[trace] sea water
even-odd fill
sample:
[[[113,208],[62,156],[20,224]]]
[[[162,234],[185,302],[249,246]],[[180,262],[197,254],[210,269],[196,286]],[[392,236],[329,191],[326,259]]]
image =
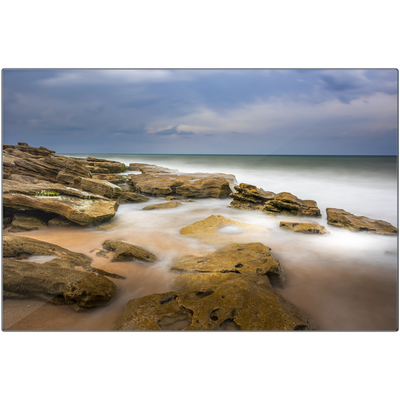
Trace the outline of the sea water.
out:
[[[199,172],[234,174],[237,183],[248,183],[272,192],[290,192],[302,200],[315,200],[321,211],[321,218],[307,218],[317,222],[329,229],[330,235],[309,235],[282,230],[279,226],[281,220],[295,220],[296,217],[281,216],[273,217],[260,212],[229,208],[230,199],[197,199],[173,209],[144,211],[143,206],[165,202],[162,198],[153,197],[146,203],[121,204],[112,222],[112,228],[104,231],[94,227],[59,228],[23,233],[24,235],[51,242],[88,255],[93,258],[92,266],[128,277],[125,281],[113,280],[119,288],[117,296],[108,306],[78,314],[66,306],[43,305],[39,301],[35,312],[10,325],[9,329],[86,330],[109,330],[130,299],[170,290],[173,277],[168,269],[181,257],[187,255],[205,255],[230,242],[261,242],[269,247],[287,274],[286,287],[275,290],[308,314],[321,330],[396,330],[398,325],[397,296],[397,237],[349,231],[326,225],[326,208],[340,208],[354,214],[387,221],[397,227],[398,223],[397,157],[305,156],[174,155],[82,154],[65,154],[74,157],[95,157],[128,163],[149,163],[189,173]],[[219,243],[206,243],[181,234],[179,229],[214,214],[218,214],[235,221],[259,226],[264,230],[246,233],[226,227]],[[110,263],[109,259],[97,257],[95,253],[106,239],[120,240],[144,247],[156,255],[159,261],[151,265],[138,262],[126,262]]]

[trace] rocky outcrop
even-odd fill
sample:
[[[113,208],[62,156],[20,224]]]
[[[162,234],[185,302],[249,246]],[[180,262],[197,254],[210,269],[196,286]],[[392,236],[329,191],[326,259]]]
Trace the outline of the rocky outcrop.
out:
[[[122,173],[126,171],[126,167],[124,163],[117,162],[104,159],[100,159],[91,157],[87,157],[86,160],[88,166],[93,172],[94,173],[107,173],[105,172],[101,172],[99,171],[104,171],[107,170],[109,174],[110,173]]]
[[[110,198],[119,198],[122,193],[122,189],[118,186],[104,180],[99,180],[91,178],[86,178],[78,177],[73,180],[71,187],[79,189],[93,193],[102,196]]]
[[[3,184],[3,205],[11,209],[17,210],[38,210],[59,215],[64,217],[73,222],[83,226],[94,225],[110,220],[115,214],[118,208],[119,204],[117,200],[113,200],[97,195],[77,189],[39,180],[29,177],[20,177],[16,180],[6,180]]]
[[[119,278],[123,277],[114,274],[110,274],[102,270],[90,267],[91,259],[84,254],[72,252],[59,246],[26,237],[12,236],[3,236],[3,297],[8,298],[40,298],[55,304],[68,304],[75,309],[89,308],[107,304],[113,297],[117,290],[116,285],[104,276]],[[35,256],[49,256],[44,262],[36,261]]]
[[[230,196],[234,200],[230,203],[230,207],[251,210],[262,211],[274,215],[278,214],[295,215],[303,215],[307,216],[320,217],[321,214],[316,202],[312,200],[302,200],[290,193],[286,192],[282,192],[277,194],[260,189],[255,186],[242,183],[235,187],[236,193],[231,193]]]
[[[144,207],[142,210],[153,210],[168,209],[175,208],[181,205],[181,202],[179,201],[169,201],[169,202],[152,205]]]
[[[282,221],[280,222],[280,226],[281,228],[295,232],[297,232],[309,234],[319,234],[321,235],[326,234],[330,234],[330,232],[325,229],[325,227],[313,221],[309,221],[305,220],[303,221]]]
[[[255,225],[238,222],[219,215],[212,215],[203,220],[197,221],[181,229],[180,233],[183,235],[188,235],[207,243],[219,244],[232,242],[233,237],[237,240],[244,234],[256,232],[261,234],[269,232],[265,228]]]
[[[186,275],[190,281],[189,288],[180,292],[169,292],[161,294],[154,294],[129,301],[124,311],[115,323],[116,330],[248,330],[271,330],[278,331],[315,329],[315,324],[305,314],[272,290],[267,279],[261,276],[258,283],[245,279],[240,275],[229,273],[195,273]]]
[[[135,259],[142,261],[149,262],[153,262],[158,260],[156,256],[144,248],[120,241],[107,240],[102,243],[102,247],[106,250],[115,252],[115,257],[110,261],[125,261]]]
[[[130,170],[140,170],[143,174],[133,174],[129,175],[126,183],[133,186],[134,190],[140,193],[163,197],[174,195],[176,194],[185,197],[196,197],[201,198],[214,197],[212,198],[226,197],[231,193],[235,178],[233,175],[200,173],[188,174],[154,165],[137,163],[139,164],[130,164]]]
[[[327,223],[330,225],[346,229],[353,231],[357,231],[371,233],[387,235],[397,235],[397,230],[394,226],[387,222],[382,220],[376,220],[363,216],[356,216],[342,209],[330,208],[326,208],[327,216]]]
[[[212,273],[216,272],[225,273],[232,273],[247,277],[258,278],[258,276],[267,276],[272,284],[278,286],[283,286],[286,280],[286,276],[279,263],[271,254],[271,249],[261,243],[257,242],[256,243],[238,244],[234,243],[225,247],[206,256],[198,257],[187,257],[182,260],[169,269],[172,271],[187,273]]]

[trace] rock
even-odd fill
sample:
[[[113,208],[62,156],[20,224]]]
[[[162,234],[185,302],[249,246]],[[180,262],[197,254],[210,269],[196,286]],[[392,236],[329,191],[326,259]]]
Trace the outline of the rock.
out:
[[[169,201],[189,201],[187,200],[183,200],[183,198],[182,197],[172,196],[166,196],[166,198],[165,199]]]
[[[112,219],[116,212],[119,205],[117,200],[99,199],[87,200],[81,199],[77,197],[61,195],[56,197],[43,197],[33,196],[17,193],[3,193],[3,205],[19,210],[41,210],[50,213],[54,213],[62,216],[73,222],[83,226],[92,225],[96,225],[102,222]]]
[[[46,221],[42,218],[38,216],[20,213],[15,213],[13,218],[9,232],[18,232],[34,230],[44,229],[48,228]]]
[[[126,167],[124,163],[102,159],[99,159],[91,157],[87,157],[86,160],[88,164],[88,167],[93,171],[99,170],[98,169],[98,168],[105,169],[110,173],[119,173],[124,172],[126,171]]]
[[[315,329],[315,324],[305,314],[283,298],[272,291],[268,286],[257,284],[231,273],[222,273],[214,274],[204,273],[200,274],[187,274],[192,280],[194,276],[201,277],[203,284],[194,285],[180,293],[170,292],[146,296],[128,301],[124,311],[115,323],[115,330],[274,330],[274,331]],[[212,275],[217,278],[205,282]]]
[[[252,185],[245,184],[241,183],[239,186],[235,186],[236,193],[231,193],[230,196],[234,200],[230,203],[230,207],[250,210],[254,210],[266,212],[272,214],[301,215],[319,217],[321,214],[316,202],[312,200],[301,200],[292,194],[287,192],[283,192],[276,194],[272,192],[267,192]]]
[[[205,178],[196,180],[192,180],[176,188],[176,193],[184,197],[202,197],[200,198],[209,197],[217,198],[222,197],[228,197],[232,191],[227,180],[223,178],[214,177]]]
[[[346,229],[353,231],[361,231],[371,233],[381,234],[388,235],[397,235],[397,230],[394,226],[387,222],[382,220],[376,220],[363,216],[356,216],[342,209],[328,208],[326,209],[327,215],[327,224]]]
[[[133,186],[134,190],[138,192],[163,197],[172,196],[176,194],[186,197],[226,197],[231,193],[235,178],[233,175],[197,173],[191,174],[180,173],[179,171],[153,165],[136,163],[138,164],[130,164],[130,170],[140,170],[143,174],[133,174],[129,175],[126,183]]]
[[[181,205],[182,204],[178,201],[170,201],[166,203],[162,203],[144,207],[142,210],[151,210],[168,209],[175,208]]]
[[[145,196],[138,193],[132,192],[123,191],[119,199],[120,204],[129,203],[134,203],[145,202],[149,200],[148,197]]]
[[[211,215],[205,219],[196,222],[181,229],[180,233],[183,235],[188,235],[207,243],[218,244],[232,242],[232,236],[236,240],[249,233],[257,232],[265,234],[268,231],[262,227],[255,225],[238,222],[224,217],[221,215]]]
[[[3,264],[3,286],[5,290],[4,296],[14,298],[10,293],[17,294],[19,298],[39,298],[55,304],[69,304],[73,309],[77,310],[104,305],[110,302],[117,290],[116,285],[105,277],[76,270],[59,268],[31,262],[4,259]]]
[[[78,225],[71,221],[63,217],[59,216],[51,219],[48,221],[48,226],[54,226],[65,227],[74,226],[78,226]]]
[[[97,174],[95,174],[91,177],[94,179],[100,180],[107,181],[111,183],[116,185],[125,183],[128,178],[128,175],[116,175],[99,173]]]
[[[232,273],[255,278],[259,276],[267,276],[273,285],[282,287],[286,280],[286,275],[280,266],[279,261],[274,258],[271,253],[271,249],[261,243],[257,243],[238,244],[234,243],[225,247],[206,256],[198,257],[187,257],[170,268],[170,271],[189,273],[212,273],[216,272],[223,273]]]
[[[258,188],[256,186],[243,183],[242,182],[239,186],[235,186],[236,193],[231,193],[230,196],[234,200],[230,203],[230,207],[239,208],[247,210],[254,210],[263,211],[265,203],[274,197],[276,194],[272,192],[268,192]]]
[[[119,241],[106,240],[102,243],[102,247],[106,250],[110,251],[114,251],[116,253],[114,257],[111,261],[124,261],[132,259],[137,259],[141,261],[153,262],[158,260],[156,256],[150,252],[141,247],[137,246],[127,243]]]
[[[303,220],[305,221],[299,221],[295,222],[291,221],[281,221],[280,223],[280,227],[284,229],[290,230],[295,232],[299,232],[309,234],[330,234],[330,232],[325,229],[325,227],[313,221],[309,221]]]
[[[91,258],[83,254],[72,252],[59,246],[27,237],[11,236],[3,236],[3,288],[7,297],[13,297],[12,294],[28,298],[35,297],[44,299],[56,304],[69,304],[76,309],[92,307],[108,303],[116,292],[116,285],[101,275],[119,278],[124,277],[91,267]],[[42,264],[29,259],[30,256],[53,256]],[[20,262],[21,257],[28,260]],[[79,271],[76,267],[84,269]]]
[[[122,192],[121,188],[107,181],[90,178],[84,178],[78,177],[73,180],[72,187],[79,189],[85,190],[98,195],[103,196],[110,198],[117,198],[121,196]]]

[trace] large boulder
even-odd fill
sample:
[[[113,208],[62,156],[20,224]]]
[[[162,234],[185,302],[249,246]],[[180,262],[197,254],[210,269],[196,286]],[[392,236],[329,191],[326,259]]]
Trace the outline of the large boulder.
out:
[[[192,283],[187,289],[180,292],[170,292],[146,296],[128,301],[124,311],[115,323],[115,330],[251,330],[271,330],[278,331],[315,329],[315,324],[300,310],[277,294],[260,277],[260,284],[243,278],[242,276],[230,273],[195,273],[187,274]],[[200,282],[196,282],[196,277],[200,278]]]
[[[286,280],[286,275],[280,266],[279,261],[272,256],[270,248],[258,242],[253,243],[241,244],[234,243],[224,247],[206,256],[197,257],[189,256],[180,261],[170,268],[170,271],[185,273],[212,273],[216,272],[223,273],[232,273],[244,276],[256,278],[260,276],[267,276],[272,284],[278,286],[283,286]]]
[[[113,218],[117,210],[119,205],[117,200],[101,199],[82,199],[77,197],[65,195],[53,196],[49,197],[45,196],[34,196],[17,193],[5,193],[3,196],[3,205],[18,210],[39,210],[60,215],[81,226],[96,225],[109,220]]]
[[[235,179],[234,175],[220,174],[194,173],[182,173],[178,171],[154,165],[137,163],[139,164],[130,164],[130,170],[140,170],[143,174],[133,174],[129,175],[126,183],[133,186],[134,190],[140,193],[163,197],[169,196],[177,194],[186,197],[196,197],[203,198],[212,197],[217,198],[222,197],[226,197],[231,193]]]
[[[60,215],[77,224],[85,226],[90,225],[96,225],[104,221],[110,220],[115,214],[119,205],[118,200],[114,200],[73,188],[28,177],[19,176],[17,180],[6,180],[3,184],[3,205],[11,209],[18,210],[39,210],[49,213]]]
[[[106,250],[115,252],[115,257],[110,261],[124,261],[134,259],[147,262],[153,262],[158,260],[156,256],[144,248],[120,241],[107,240],[102,243],[102,247]]]
[[[40,298],[55,304],[68,304],[76,310],[98,306],[107,304],[113,297],[117,290],[116,285],[104,276],[116,278],[124,278],[99,269],[90,267],[91,259],[84,254],[72,252],[60,246],[26,237],[12,236],[3,236],[3,297],[8,298]]]
[[[394,226],[387,222],[382,220],[376,220],[363,216],[356,216],[342,209],[330,208],[326,208],[327,216],[327,223],[330,225],[346,229],[353,231],[360,231],[370,233],[382,234],[387,235],[397,235],[397,230]]]
[[[252,210],[262,211],[274,215],[280,214],[289,215],[303,215],[307,216],[320,217],[321,213],[315,201],[311,200],[301,200],[292,194],[287,192],[283,192],[276,194],[272,192],[268,192],[251,185],[242,183],[235,187],[236,193],[231,193],[230,195],[233,199],[229,207]]]
[[[319,234],[321,235],[326,234],[330,234],[330,232],[326,230],[326,228],[318,223],[313,221],[304,220],[302,221],[280,221],[280,228],[291,231],[296,232],[310,234]]]

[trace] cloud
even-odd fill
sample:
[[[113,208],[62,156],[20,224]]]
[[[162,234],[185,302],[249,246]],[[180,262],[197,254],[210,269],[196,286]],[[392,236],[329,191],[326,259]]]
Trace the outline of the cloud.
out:
[[[156,135],[164,136],[177,135],[183,136],[190,135],[194,135],[194,132],[190,131],[178,131],[178,126],[180,125],[176,125],[171,128],[155,132],[153,133]]]

